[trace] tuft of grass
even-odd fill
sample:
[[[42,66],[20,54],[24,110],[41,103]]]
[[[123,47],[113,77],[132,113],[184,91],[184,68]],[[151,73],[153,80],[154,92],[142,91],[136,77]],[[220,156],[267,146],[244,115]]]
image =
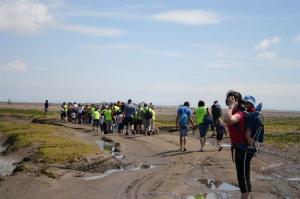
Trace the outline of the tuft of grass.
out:
[[[65,128],[51,125],[26,123],[22,122],[0,122],[0,132],[8,135],[11,146],[10,148],[13,150],[19,149],[31,146],[38,146],[38,154],[42,160],[47,163],[63,162],[68,161],[72,161],[80,158],[86,155],[91,155],[99,152],[99,148],[95,145],[91,145],[84,142],[68,136],[64,133],[64,129]]]

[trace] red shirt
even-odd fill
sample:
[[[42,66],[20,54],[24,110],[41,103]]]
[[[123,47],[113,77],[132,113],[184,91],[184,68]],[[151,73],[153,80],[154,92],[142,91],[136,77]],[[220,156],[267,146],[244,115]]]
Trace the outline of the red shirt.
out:
[[[229,124],[227,125],[230,135],[231,143],[232,145],[239,144],[247,144],[246,136],[245,121],[245,113],[241,111],[233,111],[233,115],[235,114],[239,114],[240,116],[240,121],[237,123],[233,124]]]

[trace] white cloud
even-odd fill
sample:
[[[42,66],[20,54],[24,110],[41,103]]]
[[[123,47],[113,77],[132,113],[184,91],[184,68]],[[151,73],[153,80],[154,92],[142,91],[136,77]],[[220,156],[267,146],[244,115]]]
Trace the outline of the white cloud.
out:
[[[199,10],[172,10],[168,11],[151,15],[150,18],[156,21],[169,22],[177,23],[187,25],[212,25],[220,23],[221,21],[220,17],[214,12]]]
[[[0,0],[0,31],[4,31],[22,33],[28,33],[40,31],[42,27],[50,24],[54,21],[54,17],[49,14],[47,6],[45,4],[30,0],[12,0],[10,1]]]
[[[112,28],[100,27],[96,27],[80,25],[64,25],[60,27],[61,29],[73,32],[76,32],[89,35],[98,36],[114,37],[123,35],[126,31],[120,29]]]
[[[300,34],[298,34],[294,39],[295,44],[296,43],[300,43]]]
[[[135,15],[131,13],[115,11],[105,11],[87,10],[75,10],[77,11],[72,11],[68,13],[64,14],[67,16],[74,17],[87,17],[104,18],[118,18],[125,19],[136,18],[141,17],[136,15]]]
[[[274,38],[267,38],[262,40],[256,47],[257,50],[264,50],[269,48],[274,44],[276,44],[280,42],[280,38],[276,36],[272,37]]]
[[[258,53],[258,55],[257,56],[261,58],[268,59],[274,59],[276,55],[275,52],[270,52],[266,51],[268,52],[262,52]]]
[[[4,65],[0,66],[0,70],[16,71],[17,72],[25,72],[28,68],[27,64],[24,62],[20,60],[17,60],[10,62],[6,64],[2,64]]]

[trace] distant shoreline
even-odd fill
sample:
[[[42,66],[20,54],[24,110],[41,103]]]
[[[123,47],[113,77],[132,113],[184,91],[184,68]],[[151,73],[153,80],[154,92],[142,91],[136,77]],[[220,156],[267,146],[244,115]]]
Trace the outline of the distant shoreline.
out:
[[[21,108],[27,108],[42,107],[44,106],[44,102],[11,102],[10,104],[7,102],[0,101],[0,107],[17,106],[17,107],[26,106]],[[270,109],[263,109],[263,112],[268,113],[273,113],[271,114],[280,113],[284,113],[299,114],[299,118],[300,116],[300,110],[288,110]],[[177,110],[178,106],[174,105],[155,105],[156,109],[166,109],[170,111],[171,112],[173,112]],[[49,109],[53,109],[52,110],[57,108],[62,104],[60,103],[51,103],[50,101],[50,105]],[[94,102],[87,102],[85,103],[81,103],[84,104],[91,104]],[[223,110],[226,110],[226,108],[223,108]],[[93,103],[96,104],[101,104],[99,103]],[[82,102],[77,102],[80,103]],[[193,106],[192,108],[194,108]]]

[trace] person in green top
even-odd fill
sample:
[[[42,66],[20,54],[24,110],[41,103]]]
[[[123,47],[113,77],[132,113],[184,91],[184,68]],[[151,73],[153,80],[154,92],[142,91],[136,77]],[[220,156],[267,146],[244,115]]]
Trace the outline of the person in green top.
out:
[[[142,132],[143,118],[144,120],[143,116],[144,108],[143,109],[142,104],[141,104],[137,106],[139,107],[138,108],[137,111],[135,115],[135,119],[136,129],[137,134],[141,134]]]
[[[98,110],[98,108],[96,108],[93,112],[93,130],[99,131],[99,127],[100,113]]]
[[[198,106],[193,114],[196,115],[196,123],[198,126],[200,134],[200,143],[201,147],[199,151],[204,151],[205,149],[206,135],[209,128],[209,123],[205,123],[204,121],[204,117],[208,114],[210,115],[210,113],[208,109],[205,105],[205,102],[201,100],[198,102]]]
[[[104,115],[106,127],[106,130],[103,132],[108,133],[110,132],[113,133],[112,128],[113,121],[112,119],[113,117],[111,108],[108,106],[106,106],[104,110],[102,112]]]

